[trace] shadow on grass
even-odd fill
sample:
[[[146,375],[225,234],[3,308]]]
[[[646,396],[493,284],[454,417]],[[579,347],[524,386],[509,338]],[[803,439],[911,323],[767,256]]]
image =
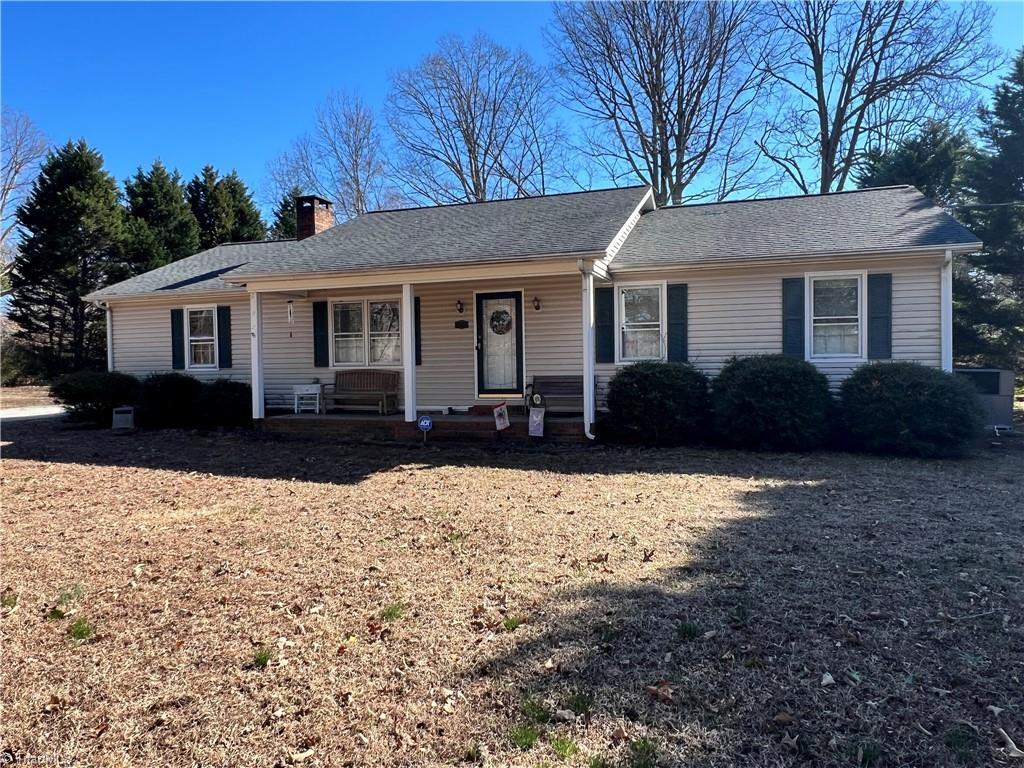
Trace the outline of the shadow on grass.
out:
[[[556,750],[560,739],[577,738],[605,745],[594,765],[646,766],[644,750],[653,745],[660,765],[982,766],[999,759],[997,726],[1024,736],[1024,712],[1020,710],[1024,651],[1024,556],[1012,532],[1024,525],[1019,493],[994,493],[984,499],[926,472],[897,488],[884,472],[875,484],[839,477],[825,482],[779,485],[747,494],[743,506],[752,513],[697,542],[693,557],[685,562],[651,562],[649,580],[617,579],[615,562],[591,568],[583,586],[558,589],[513,637],[513,650],[494,656],[468,673],[469,681],[493,687],[510,730],[532,723],[544,735],[535,750]],[[1008,475],[990,479],[1012,485]],[[563,723],[573,709],[580,717]]]
[[[594,475],[682,473],[784,479],[824,475],[818,470],[823,454],[791,455],[760,454],[722,449],[654,449],[598,446],[435,444],[428,446],[344,442],[318,436],[296,437],[245,431],[210,433],[169,430],[117,435],[108,430],[80,428],[55,420],[3,424],[4,458],[117,467],[135,467],[265,479],[278,479],[339,484],[356,483],[371,475],[401,468],[474,467]]]

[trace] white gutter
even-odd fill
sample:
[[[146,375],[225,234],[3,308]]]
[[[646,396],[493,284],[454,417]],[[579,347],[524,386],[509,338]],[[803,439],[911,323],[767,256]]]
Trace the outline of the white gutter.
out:
[[[106,322],[106,335],[107,357],[107,368],[108,372],[114,371],[114,356],[113,333],[113,316],[112,309],[109,304],[105,304]]]
[[[953,329],[953,305],[952,294],[953,272],[953,249],[947,249],[941,268],[941,287],[940,310],[941,324],[940,343],[941,347],[940,358],[942,371],[953,372],[953,347],[952,343]]]
[[[907,256],[949,253],[969,253],[982,247],[982,243],[978,241],[973,243],[962,243],[951,246],[933,246],[862,251],[811,252],[781,256],[727,257],[703,260],[696,262],[665,262],[632,266],[627,265],[621,266],[617,263],[611,266],[615,273],[663,271],[675,269],[730,268],[747,268],[752,265],[801,264],[813,259],[851,258],[855,257],[869,260],[878,260],[891,258],[895,256]]]

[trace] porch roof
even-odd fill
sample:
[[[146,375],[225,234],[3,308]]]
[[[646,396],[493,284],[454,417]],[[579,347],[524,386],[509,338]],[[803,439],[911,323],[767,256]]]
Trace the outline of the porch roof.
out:
[[[583,254],[604,254],[630,216],[639,207],[649,191],[647,186],[629,187],[475,203],[369,212],[307,239],[271,258],[256,259],[232,273],[232,277],[353,271],[379,269],[478,264]]]

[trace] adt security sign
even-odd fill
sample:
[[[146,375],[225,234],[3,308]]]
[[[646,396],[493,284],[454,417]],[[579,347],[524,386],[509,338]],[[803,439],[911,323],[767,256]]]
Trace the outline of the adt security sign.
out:
[[[431,430],[433,425],[431,417],[427,415],[423,415],[418,418],[417,424],[418,428],[422,431],[424,443],[426,443],[427,433]]]

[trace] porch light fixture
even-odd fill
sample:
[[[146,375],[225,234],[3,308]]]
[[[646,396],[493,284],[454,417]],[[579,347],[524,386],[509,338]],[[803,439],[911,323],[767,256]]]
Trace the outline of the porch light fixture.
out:
[[[532,301],[533,306],[536,311],[540,311],[541,307],[541,302],[539,298],[535,296]]]
[[[462,314],[464,311],[464,307],[463,303],[460,299],[456,301],[456,309],[457,313]]]

